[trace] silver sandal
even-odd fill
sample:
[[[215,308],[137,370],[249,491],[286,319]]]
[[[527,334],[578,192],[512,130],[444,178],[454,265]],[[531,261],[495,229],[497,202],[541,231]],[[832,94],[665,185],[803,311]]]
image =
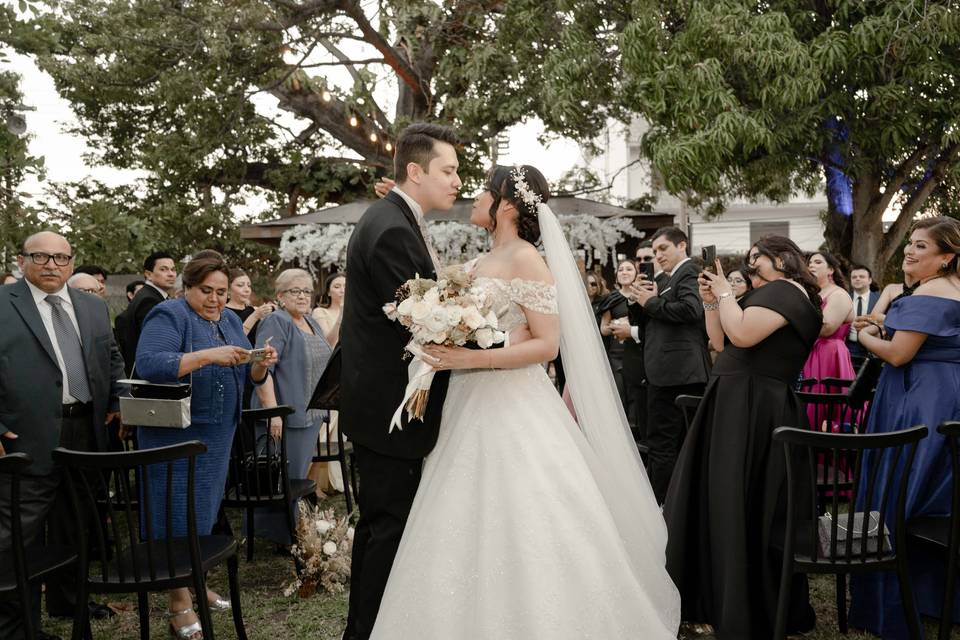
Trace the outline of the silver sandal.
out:
[[[180,627],[174,626],[173,619],[179,616],[195,612],[191,607],[178,612],[172,612],[168,611],[164,615],[168,622],[168,630],[171,636],[177,640],[203,640],[203,636],[202,627],[199,621],[194,622]]]

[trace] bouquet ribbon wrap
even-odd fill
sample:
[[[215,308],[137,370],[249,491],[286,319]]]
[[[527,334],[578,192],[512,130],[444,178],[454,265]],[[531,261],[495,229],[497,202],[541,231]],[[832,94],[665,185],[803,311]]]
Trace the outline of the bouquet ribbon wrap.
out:
[[[424,359],[424,353],[419,345],[412,340],[405,349],[414,355],[408,367],[408,380],[403,399],[393,415],[387,432],[391,432],[395,429],[402,430],[402,412],[406,408],[409,420],[422,418],[426,409],[429,393],[436,371]]]

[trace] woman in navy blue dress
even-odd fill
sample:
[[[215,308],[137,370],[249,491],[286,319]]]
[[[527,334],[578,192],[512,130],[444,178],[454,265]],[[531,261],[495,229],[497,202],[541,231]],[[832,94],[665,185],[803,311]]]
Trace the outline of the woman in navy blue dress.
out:
[[[940,422],[960,419],[960,257],[960,222],[952,218],[939,217],[922,220],[915,225],[904,253],[903,269],[906,276],[921,284],[911,296],[898,299],[892,304],[884,320],[885,330],[893,338],[882,340],[879,326],[869,326],[857,334],[860,343],[887,363],[880,377],[867,430],[872,433],[883,433],[923,424],[930,428],[930,434],[919,444],[907,489],[906,518],[949,515],[951,502],[951,467],[946,439],[935,431]],[[909,638],[896,573],[851,576],[850,622],[852,626],[869,630],[887,640]],[[911,546],[909,559],[912,587],[920,615],[939,617],[943,596],[945,558],[935,550]],[[879,509],[879,504],[857,504],[857,511]],[[960,614],[959,599],[954,604],[954,621]],[[892,463],[888,456],[879,463],[886,467]],[[864,469],[872,461],[868,458],[864,462]]]
[[[195,500],[198,532],[201,536],[210,534],[221,503],[234,433],[239,418],[243,384],[248,375],[255,383],[262,383],[270,366],[276,363],[276,352],[270,347],[267,359],[252,365],[242,364],[248,357],[250,346],[238,317],[224,311],[228,288],[228,267],[218,252],[204,251],[189,263],[183,273],[185,292],[183,299],[169,300],[156,306],[147,316],[137,348],[136,373],[141,378],[158,383],[192,380],[191,425],[185,429],[138,428],[138,441],[141,448],[159,447],[200,439],[207,447],[207,452],[197,458],[195,480]],[[168,616],[174,636],[183,640],[202,638],[199,622],[192,608],[190,592],[183,588],[170,591]],[[161,473],[153,473],[146,488],[150,493],[153,510],[147,514],[158,537],[165,535],[166,477]],[[174,507],[172,522],[175,536],[186,536],[186,475],[185,471],[173,475]],[[230,604],[211,591],[206,597],[221,608],[228,608]]]

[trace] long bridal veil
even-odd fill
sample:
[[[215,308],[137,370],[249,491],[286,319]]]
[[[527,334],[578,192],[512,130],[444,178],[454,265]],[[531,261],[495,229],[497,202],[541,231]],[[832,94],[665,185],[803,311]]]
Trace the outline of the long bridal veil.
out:
[[[556,283],[561,335],[561,353],[567,382],[582,432],[596,459],[589,465],[619,531],[639,582],[649,587],[650,598],[657,603],[664,625],[675,631],[680,625],[680,596],[665,568],[666,526],[640,458],[626,418],[581,275],[558,220],[548,205],[540,203],[538,213],[541,235],[547,262]]]

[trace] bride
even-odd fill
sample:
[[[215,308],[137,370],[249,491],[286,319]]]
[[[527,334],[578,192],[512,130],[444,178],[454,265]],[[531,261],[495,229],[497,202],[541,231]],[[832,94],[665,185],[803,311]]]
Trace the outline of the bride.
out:
[[[665,569],[666,530],[623,413],[582,280],[557,220],[547,205],[548,189],[542,174],[533,167],[496,167],[489,173],[485,190],[475,199],[470,222],[492,231],[493,248],[474,265],[475,282],[494,298],[501,329],[509,331],[526,324],[531,338],[513,346],[487,351],[435,346],[426,349],[436,369],[452,369],[437,445],[424,462],[423,475],[386,588],[372,636],[375,640],[566,639],[676,638],[680,613],[679,595]],[[580,425],[574,421],[541,364],[554,358],[560,348]],[[534,246],[542,238],[547,263]]]

